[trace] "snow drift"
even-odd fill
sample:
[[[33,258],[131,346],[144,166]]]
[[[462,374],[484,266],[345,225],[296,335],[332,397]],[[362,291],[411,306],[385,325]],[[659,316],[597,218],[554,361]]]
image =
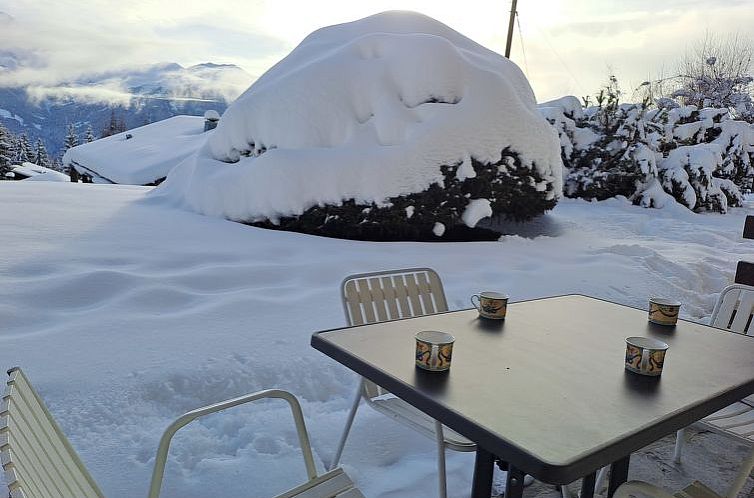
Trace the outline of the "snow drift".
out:
[[[158,193],[199,212],[245,222],[339,236],[364,235],[364,226],[406,234],[411,238],[432,230],[436,224],[474,226],[482,214],[527,219],[553,207],[561,191],[562,165],[557,134],[537,112],[533,92],[518,66],[429,17],[409,12],[387,12],[349,23],[323,28],[307,36],[298,47],[256,81],[224,114],[215,132],[202,149],[173,170]]]

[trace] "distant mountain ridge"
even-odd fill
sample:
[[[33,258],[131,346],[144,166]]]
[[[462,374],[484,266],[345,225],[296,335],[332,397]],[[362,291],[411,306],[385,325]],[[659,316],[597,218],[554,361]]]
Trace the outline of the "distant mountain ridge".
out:
[[[182,114],[201,115],[210,108],[222,113],[231,101],[250,85],[252,77],[237,65],[205,63],[187,67],[174,63],[159,63],[131,69],[110,71],[51,86],[33,85],[22,87],[0,87],[0,122],[16,135],[26,132],[32,141],[42,138],[50,155],[61,157],[67,124],[73,124],[82,142],[87,128],[91,124],[95,137],[99,138],[114,113],[118,120],[123,120],[128,129]],[[23,59],[11,53],[0,51],[0,77],[6,71],[11,72],[23,67]]]

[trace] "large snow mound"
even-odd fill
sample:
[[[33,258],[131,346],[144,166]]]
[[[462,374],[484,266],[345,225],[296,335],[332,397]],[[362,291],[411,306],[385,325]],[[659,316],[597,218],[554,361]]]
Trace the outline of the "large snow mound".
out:
[[[174,169],[158,191],[191,209],[211,215],[252,222],[299,215],[313,206],[339,205],[345,200],[379,205],[394,197],[424,191],[434,184],[444,186],[443,165],[458,166],[455,176],[460,180],[476,177],[472,162],[491,164],[501,162],[504,148],[518,155],[522,167],[536,174],[544,184],[536,187],[551,201],[561,194],[561,162],[558,136],[537,112],[533,92],[521,70],[513,63],[427,16],[415,13],[393,11],[316,31],[260,78],[226,110],[216,130],[201,150]]]

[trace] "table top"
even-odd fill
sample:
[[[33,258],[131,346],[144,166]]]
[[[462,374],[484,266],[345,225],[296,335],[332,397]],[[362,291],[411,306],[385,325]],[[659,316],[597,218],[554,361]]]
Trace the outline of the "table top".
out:
[[[474,309],[318,332],[312,336],[312,346],[447,425],[505,461],[543,481],[559,485],[571,482],[754,392],[754,338],[682,320],[674,328],[649,323],[645,311],[585,296],[569,295],[509,304],[507,318],[501,321],[478,318]],[[415,333],[421,330],[447,330],[456,337],[451,369],[445,373],[428,372],[414,367]],[[624,370],[625,338],[629,336],[653,337],[670,344],[661,377],[646,377]]]

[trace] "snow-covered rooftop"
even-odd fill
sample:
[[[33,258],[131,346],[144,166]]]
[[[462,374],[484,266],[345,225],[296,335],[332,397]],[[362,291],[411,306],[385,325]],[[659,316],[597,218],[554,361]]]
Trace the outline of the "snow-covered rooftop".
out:
[[[204,117],[180,115],[77,146],[68,150],[62,159],[65,165],[73,165],[80,174],[95,174],[94,182],[99,183],[112,183],[142,185],[149,184],[165,177],[174,166],[200,148],[209,134],[204,134]]]
[[[70,181],[69,176],[58,171],[28,162],[25,162],[21,165],[13,166],[10,171],[15,174],[27,177],[26,180],[37,181],[52,181],[65,182]]]
[[[560,192],[562,165],[556,132],[537,111],[532,89],[518,66],[441,23],[419,13],[391,11],[315,31],[303,40],[291,53],[259,78],[224,114],[213,136],[201,150],[174,170],[159,190],[165,195],[199,212],[238,220],[253,221],[298,215],[315,205],[337,205],[345,200],[381,204],[390,198],[424,191],[433,184],[443,185],[442,165],[459,165],[458,178],[474,177],[471,158],[486,164],[498,162],[505,147],[520,155],[524,168],[536,169],[545,182],[553,186],[551,197]]]

